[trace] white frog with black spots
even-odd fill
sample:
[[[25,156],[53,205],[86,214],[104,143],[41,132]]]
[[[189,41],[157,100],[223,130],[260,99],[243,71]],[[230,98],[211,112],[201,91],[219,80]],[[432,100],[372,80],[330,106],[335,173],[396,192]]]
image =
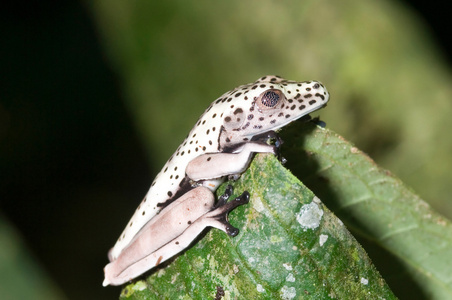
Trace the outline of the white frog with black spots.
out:
[[[210,105],[190,132],[156,177],[144,199],[139,206],[113,248],[109,252],[110,263],[105,267],[105,279],[103,285],[120,285],[153,268],[186,248],[208,226],[220,229],[234,237],[239,231],[228,223],[227,216],[232,209],[248,202],[249,194],[245,192],[233,201],[226,202],[233,190],[229,186],[224,194],[215,205],[214,192],[227,177],[236,178],[247,169],[254,153],[275,153],[279,142],[275,131],[291,122],[325,106],[329,99],[329,94],[324,86],[318,81],[297,82],[284,79],[278,76],[265,76],[252,83],[240,86],[224,94]],[[267,142],[272,138],[278,141],[273,146]]]

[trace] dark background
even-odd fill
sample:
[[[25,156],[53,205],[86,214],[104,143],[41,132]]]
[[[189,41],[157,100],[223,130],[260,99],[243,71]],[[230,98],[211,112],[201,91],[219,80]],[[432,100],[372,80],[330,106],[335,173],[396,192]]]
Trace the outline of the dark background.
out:
[[[70,299],[91,299],[118,298],[119,288],[101,287],[103,277],[102,268],[107,262],[106,254],[147,189],[160,166],[151,169],[145,151],[123,102],[118,78],[110,68],[102,51],[94,23],[85,7],[79,1],[35,1],[26,3],[14,2],[0,13],[2,43],[0,61],[2,73],[0,115],[0,211],[17,227],[29,248],[57,284]],[[450,30],[450,8],[445,2],[406,1],[425,21],[450,64],[452,49]]]

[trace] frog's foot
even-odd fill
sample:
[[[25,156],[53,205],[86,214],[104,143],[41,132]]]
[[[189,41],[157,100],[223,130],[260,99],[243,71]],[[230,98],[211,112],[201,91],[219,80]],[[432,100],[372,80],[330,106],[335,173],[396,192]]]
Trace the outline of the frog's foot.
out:
[[[284,142],[275,131],[271,130],[254,136],[253,137],[250,141],[266,143],[269,141],[272,142],[278,151],[280,147]]]
[[[326,127],[326,123],[324,121],[320,120],[320,118],[318,117],[316,117],[310,120],[310,121],[316,125],[321,127],[324,128]]]
[[[285,164],[286,160],[285,158],[281,156],[280,148],[281,146],[284,142],[275,131],[268,131],[261,134],[254,136],[251,140],[255,142],[262,143],[269,143],[267,142],[273,143],[274,151],[275,154],[278,159],[278,160],[282,162],[282,164]]]
[[[249,202],[250,195],[247,191],[243,192],[240,196],[231,201],[227,201],[232,194],[233,189],[230,184],[226,189],[224,195],[220,196],[218,202],[212,210],[204,216],[207,219],[209,219],[210,226],[217,228],[224,231],[230,236],[236,236],[240,230],[230,224],[228,220],[228,215],[232,210],[241,205],[246,204]]]

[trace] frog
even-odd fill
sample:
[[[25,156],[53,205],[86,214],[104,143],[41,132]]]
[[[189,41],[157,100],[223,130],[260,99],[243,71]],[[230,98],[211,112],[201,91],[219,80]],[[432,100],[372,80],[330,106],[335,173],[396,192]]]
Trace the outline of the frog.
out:
[[[189,247],[206,228],[211,227],[220,229],[233,238],[240,231],[229,223],[228,216],[230,211],[249,202],[250,196],[247,191],[229,202],[233,190],[231,186],[227,186],[224,193],[215,201],[215,192],[226,179],[236,180],[246,171],[255,154],[262,153],[277,155],[282,142],[276,132],[293,121],[307,117],[312,112],[324,107],[329,100],[329,94],[325,86],[319,81],[297,81],[287,80],[279,76],[266,75],[251,83],[239,86],[225,93],[209,105],[184,140],[165,164],[152,183],[148,191],[114,246],[108,253],[109,262],[104,269],[105,277],[103,285],[121,285],[156,267]]]

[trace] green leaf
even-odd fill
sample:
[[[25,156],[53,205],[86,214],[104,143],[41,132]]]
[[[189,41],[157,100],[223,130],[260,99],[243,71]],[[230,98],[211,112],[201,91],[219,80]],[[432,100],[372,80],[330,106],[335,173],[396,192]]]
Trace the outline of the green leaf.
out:
[[[122,298],[137,299],[213,299],[217,296],[224,294],[224,299],[304,299],[396,299],[373,265],[363,249],[348,231],[341,221],[332,214],[319,199],[271,155],[257,155],[250,167],[233,186],[237,195],[246,190],[250,192],[251,198],[250,204],[235,209],[230,215],[230,222],[242,230],[236,238],[229,237],[219,230],[211,230],[195,245],[177,258],[166,267],[154,272],[146,281],[139,281],[126,287],[123,291]],[[315,140],[323,141],[323,137],[316,137]],[[224,184],[219,193],[224,191]]]
[[[290,126],[281,132],[281,136],[286,142],[283,154],[289,160],[287,164],[294,173],[321,198],[324,203],[337,214],[365,248],[395,293],[407,299],[452,299],[452,226],[450,221],[433,210],[397,178],[388,171],[379,167],[370,158],[340,136],[329,130],[319,129],[312,125],[304,127]]]

